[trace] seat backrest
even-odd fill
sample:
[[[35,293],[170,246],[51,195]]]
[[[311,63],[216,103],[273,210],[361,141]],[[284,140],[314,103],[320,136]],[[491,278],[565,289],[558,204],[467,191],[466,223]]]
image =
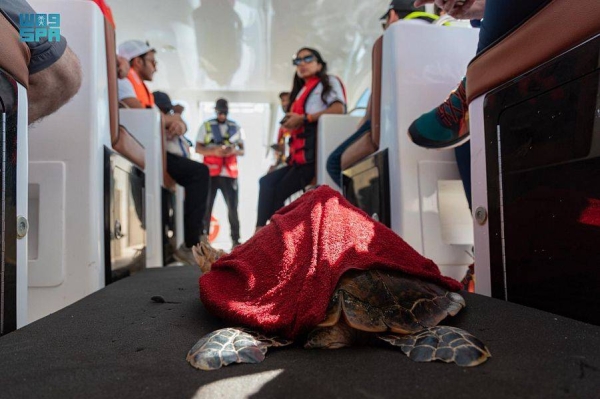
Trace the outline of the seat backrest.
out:
[[[112,148],[139,167],[145,170],[145,151],[140,142],[135,139],[127,129],[119,125],[119,109],[117,75],[116,40],[115,29],[106,17],[104,19],[104,26],[106,50],[108,83],[108,102],[110,123],[110,133]]]
[[[166,135],[164,133],[162,136],[163,166],[163,181],[164,187],[172,192],[176,192],[176,183],[167,171],[166,159],[167,149]],[[165,119],[161,118],[161,125],[162,123],[161,131],[165,132],[165,125],[164,120]]]
[[[571,0],[554,0],[498,43],[481,54],[470,63],[467,74],[467,96],[469,102],[481,95],[549,60],[592,37],[600,32],[600,0],[580,0],[575,3]]]
[[[381,123],[381,96],[382,74],[383,39],[382,35],[374,44],[372,54],[372,83],[371,90],[372,88],[371,107],[371,133],[372,141],[376,148],[379,148]]]
[[[24,43],[20,41],[20,37],[17,30],[4,14],[0,11],[0,67],[11,75],[26,88],[28,88],[29,79],[28,66],[30,59],[30,52],[28,46]]]
[[[112,142],[112,148],[139,167],[143,170],[145,169],[145,148],[133,137],[129,131],[122,126],[118,126],[118,136],[116,140]]]
[[[118,141],[119,131],[119,119],[118,111],[119,107],[118,98],[117,69],[116,46],[116,40],[115,29],[106,17],[104,22],[105,28],[105,33],[108,83],[108,91],[110,126],[111,143]]]

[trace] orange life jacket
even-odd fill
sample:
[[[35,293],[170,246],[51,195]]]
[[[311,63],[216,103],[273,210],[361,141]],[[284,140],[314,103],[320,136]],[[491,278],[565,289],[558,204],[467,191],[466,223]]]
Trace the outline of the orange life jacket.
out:
[[[132,83],[137,98],[140,102],[144,108],[151,108],[155,105],[154,98],[153,94],[149,91],[147,87],[137,73],[131,67],[126,78]]]
[[[238,178],[238,172],[237,155],[232,155],[227,157],[209,156],[204,156],[204,164],[206,164],[209,169],[210,176],[212,177],[221,175],[221,171],[225,168],[227,176],[231,178]],[[227,131],[222,138],[218,120],[214,119],[213,120],[205,122],[206,134],[204,141],[205,145],[215,144],[222,145],[231,145],[229,139],[238,132],[239,128],[235,123],[228,120],[226,123],[228,127]]]

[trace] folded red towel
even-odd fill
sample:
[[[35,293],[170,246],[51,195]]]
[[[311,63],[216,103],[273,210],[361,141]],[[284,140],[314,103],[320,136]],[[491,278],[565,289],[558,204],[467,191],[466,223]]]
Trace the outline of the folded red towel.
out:
[[[389,269],[398,270],[430,280],[455,291],[460,289],[460,284],[455,280],[442,276],[438,268],[432,261],[421,256],[391,230],[382,224],[374,221],[365,213],[351,204],[331,188],[325,186],[306,193],[300,198],[276,213],[269,224],[248,241],[214,263],[211,271],[200,278],[200,298],[210,312],[231,322],[292,338],[314,327],[324,319],[329,300],[341,275],[349,269]]]

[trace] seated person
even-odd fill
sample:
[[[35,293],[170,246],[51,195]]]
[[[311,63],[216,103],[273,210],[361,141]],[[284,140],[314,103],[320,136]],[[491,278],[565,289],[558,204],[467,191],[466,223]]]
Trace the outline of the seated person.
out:
[[[258,216],[256,226],[257,231],[264,226],[274,213],[284,205],[284,201],[292,194],[301,190],[312,181],[316,174],[315,165],[315,150],[318,118],[324,114],[343,114],[345,110],[345,97],[341,81],[337,77],[327,74],[327,64],[316,49],[303,48],[298,51],[293,60],[296,70],[293,87],[290,97],[291,107],[283,121],[282,126],[290,131],[290,154],[287,160],[287,166],[269,173],[261,178],[258,205]]]
[[[206,211],[210,180],[208,169],[205,165],[189,159],[189,144],[181,137],[186,131],[187,127],[180,116],[170,110],[163,116],[166,128],[164,133],[167,138],[167,171],[175,181],[185,189],[184,217],[184,226],[185,242],[176,250],[174,255],[177,260],[191,264],[196,264],[190,248],[199,243],[204,230],[203,217]],[[136,40],[131,40],[121,44],[118,49],[118,55],[128,60],[130,64],[130,68],[127,79],[119,79],[119,100],[130,108],[152,108],[156,106],[153,94],[148,89],[143,81],[151,81],[156,70],[155,50],[146,43]]]
[[[282,126],[281,125],[278,131],[277,143],[271,146],[275,153],[275,164],[269,168],[269,173],[276,169],[280,167],[285,166],[286,155],[286,149],[287,141],[290,135],[289,131]],[[279,92],[280,104],[282,109],[285,114],[289,111],[290,99],[290,92]]]
[[[67,45],[67,41],[62,35],[60,41],[50,42],[46,39],[36,42],[26,42],[32,55],[29,64],[28,113],[28,123],[32,123],[55,112],[70,100],[79,90],[82,80],[82,72],[80,63],[77,57]],[[20,23],[19,14],[31,14],[35,12],[25,0],[0,0],[0,12],[5,15],[17,30]]]

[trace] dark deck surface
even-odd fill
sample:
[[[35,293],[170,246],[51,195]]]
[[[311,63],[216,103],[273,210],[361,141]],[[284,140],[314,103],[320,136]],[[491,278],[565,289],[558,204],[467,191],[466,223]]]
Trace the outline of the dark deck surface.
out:
[[[186,353],[202,335],[225,325],[207,313],[198,299],[197,279],[200,272],[190,266],[149,270],[115,283],[75,304],[0,339],[0,398],[193,398],[245,397],[262,398],[453,398],[600,398],[600,328],[561,317],[478,295],[466,294],[467,308],[446,323],[466,329],[486,343],[493,356],[483,365],[473,368],[462,368],[452,364],[436,363],[415,363],[394,347],[358,347],[336,350],[306,350],[298,346],[269,351],[264,362],[256,365],[233,365],[213,372],[205,372],[192,368],[185,360]],[[157,304],[149,298],[159,294],[172,303]]]

